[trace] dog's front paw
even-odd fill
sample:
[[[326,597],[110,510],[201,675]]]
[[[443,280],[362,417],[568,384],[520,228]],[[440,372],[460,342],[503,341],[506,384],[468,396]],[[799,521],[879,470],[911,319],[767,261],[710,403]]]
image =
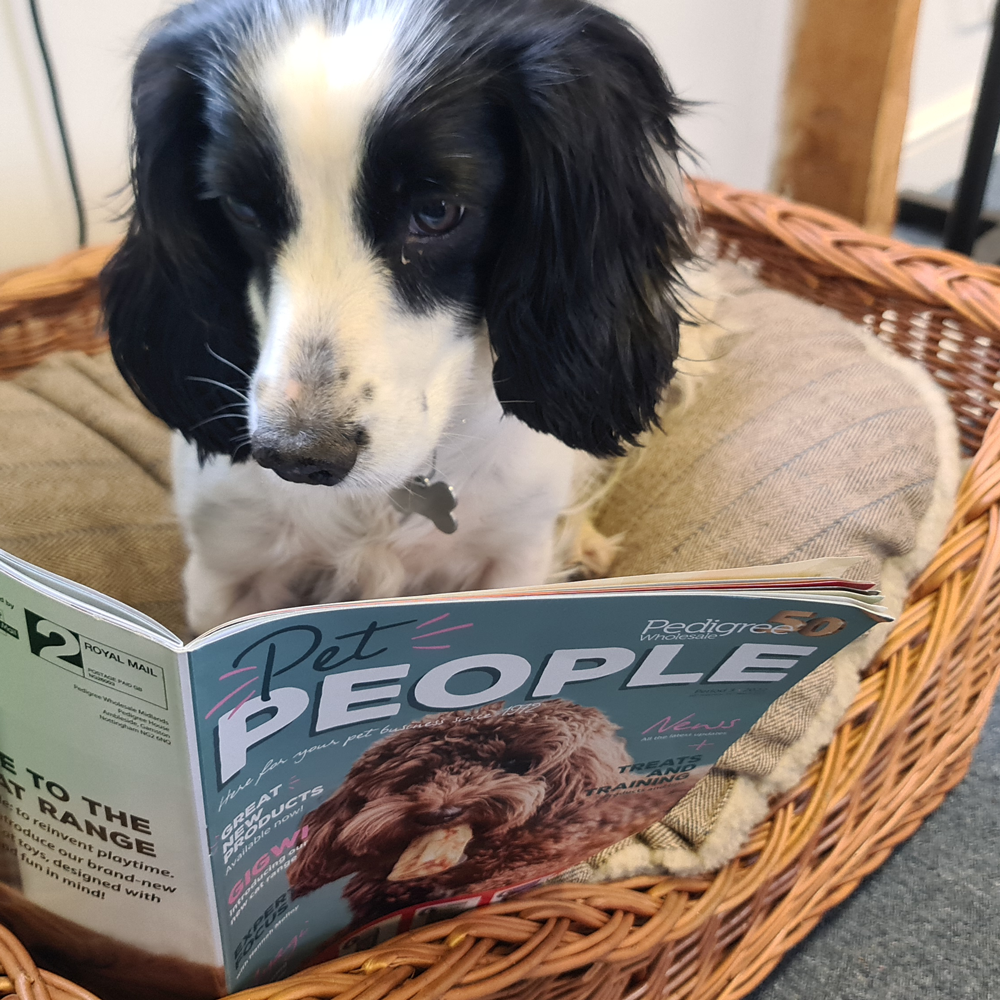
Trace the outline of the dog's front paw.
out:
[[[586,516],[577,516],[565,526],[563,543],[560,547],[562,555],[559,566],[549,582],[572,582],[607,577],[621,546],[622,534],[610,538],[603,535]]]
[[[578,536],[578,563],[582,568],[586,579],[601,578],[608,575],[619,551],[623,535],[619,535],[608,538],[596,529],[589,519],[584,521]]]

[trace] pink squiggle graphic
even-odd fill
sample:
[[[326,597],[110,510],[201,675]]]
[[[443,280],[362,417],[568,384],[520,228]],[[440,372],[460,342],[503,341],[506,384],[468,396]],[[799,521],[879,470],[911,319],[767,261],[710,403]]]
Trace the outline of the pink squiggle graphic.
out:
[[[206,721],[219,709],[239,692],[250,685],[255,683],[257,677],[253,677],[232,691],[212,708],[205,716]],[[247,697],[252,697],[252,693],[251,695]]]
[[[250,692],[229,714],[228,718],[232,718],[235,714],[246,702],[250,700],[255,696],[254,692]]]
[[[441,615],[436,618],[429,620],[417,626],[418,629],[420,629],[449,617],[450,613],[446,613]]]
[[[450,645],[441,645],[439,646],[413,646],[412,649],[423,650],[437,650],[450,649]]]
[[[423,634],[419,636],[412,637],[411,641],[420,640],[436,635],[467,628],[473,627],[474,622],[461,625],[455,626]]]
[[[238,674],[249,671],[258,669],[258,666],[248,666],[248,667],[236,669],[222,675],[218,679],[221,681],[232,677]]]

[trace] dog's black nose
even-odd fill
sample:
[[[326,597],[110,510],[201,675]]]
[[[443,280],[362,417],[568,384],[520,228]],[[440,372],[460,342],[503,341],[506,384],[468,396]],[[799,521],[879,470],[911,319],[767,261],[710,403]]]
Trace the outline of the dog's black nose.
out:
[[[290,482],[332,486],[342,481],[355,465],[361,447],[358,439],[345,439],[334,448],[326,447],[322,459],[296,454],[283,453],[277,448],[262,446],[254,446],[251,453],[254,460],[264,468],[272,470],[280,477]]]
[[[444,825],[454,820],[461,815],[464,811],[461,807],[451,806],[434,810],[430,810],[418,813],[412,816],[413,821],[419,825],[426,826],[437,826]]]

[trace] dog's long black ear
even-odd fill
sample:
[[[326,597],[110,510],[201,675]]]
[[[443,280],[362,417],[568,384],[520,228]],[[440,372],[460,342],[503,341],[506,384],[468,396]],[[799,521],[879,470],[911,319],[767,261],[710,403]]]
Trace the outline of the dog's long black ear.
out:
[[[166,21],[141,54],[134,70],[132,97],[134,132],[132,180],[134,206],[126,238],[102,274],[103,304],[115,361],[132,388],[151,411],[198,445],[200,456],[212,453],[238,455],[246,430],[244,401],[257,350],[245,300],[250,261],[237,243],[217,201],[203,198],[200,174],[207,133],[203,59],[208,57],[197,49],[195,26],[186,23],[184,9]]]
[[[516,188],[511,226],[488,295],[486,315],[495,356],[494,383],[504,411],[572,446],[600,456],[618,455],[655,421],[655,407],[672,374],[678,339],[678,315],[673,293],[676,265],[687,256],[684,212],[675,200],[680,177],[669,179],[680,144],[672,120],[681,107],[647,45],[620,18],[586,4],[568,1],[547,5],[559,13],[539,21],[534,38],[507,38],[508,56],[503,97],[514,131]]]

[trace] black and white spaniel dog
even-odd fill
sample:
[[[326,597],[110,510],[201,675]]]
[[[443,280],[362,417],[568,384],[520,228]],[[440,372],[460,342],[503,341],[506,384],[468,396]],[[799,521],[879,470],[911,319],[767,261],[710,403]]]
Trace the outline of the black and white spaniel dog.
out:
[[[247,613],[308,603],[540,583],[574,562],[596,574],[607,568],[612,549],[575,506],[602,458],[618,455],[656,420],[657,403],[673,372],[678,340],[677,266],[687,255],[674,123],[679,105],[650,50],[620,18],[580,0],[195,0],[160,21],[133,73],[134,209],[127,237],[103,275],[107,322],[117,364],[147,407],[179,432],[175,460],[177,505],[191,552],[186,574],[190,624],[198,631]]]

